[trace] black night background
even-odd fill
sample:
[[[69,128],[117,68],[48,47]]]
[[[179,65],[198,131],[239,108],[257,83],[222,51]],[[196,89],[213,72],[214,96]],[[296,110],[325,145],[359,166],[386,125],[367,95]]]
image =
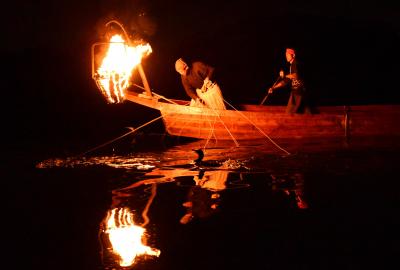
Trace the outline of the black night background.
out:
[[[7,198],[8,221],[28,217],[34,232],[40,231],[39,226],[49,227],[44,221],[36,222],[36,210],[45,218],[48,214],[61,224],[54,208],[50,214],[39,208],[45,204],[46,196],[56,200],[69,192],[75,194],[77,201],[71,205],[60,205],[67,209],[80,209],[78,204],[86,201],[91,184],[105,190],[105,184],[89,177],[93,171],[84,171],[87,182],[78,182],[77,188],[61,181],[83,172],[66,170],[58,186],[51,177],[60,176],[63,172],[53,170],[48,175],[34,170],[32,163],[59,156],[73,156],[101,144],[126,132],[126,127],[136,127],[158,116],[158,112],[133,103],[108,104],[91,77],[91,45],[103,40],[105,23],[113,19],[122,23],[131,35],[142,38],[152,46],[153,52],[141,62],[153,92],[170,98],[187,99],[174,65],[176,59],[180,58],[204,60],[215,67],[224,98],[233,104],[245,103],[259,104],[285,64],[285,47],[294,47],[297,51],[296,57],[303,65],[306,83],[317,105],[345,105],[400,104],[399,73],[400,26],[400,2],[371,0],[305,1],[286,0],[272,1],[236,1],[131,0],[61,1],[16,1],[9,3],[2,13],[3,23],[1,43],[3,79],[2,86],[2,169],[7,172],[3,181],[7,182],[6,193],[12,194]],[[347,243],[362,224],[354,219],[351,229],[347,229],[347,221],[340,218],[352,218],[350,210],[343,215],[340,211],[348,207],[347,203],[353,203],[352,209],[364,209],[358,215],[370,222],[362,233],[376,229],[377,235],[389,224],[390,235],[395,233],[395,207],[398,202],[398,183],[393,183],[392,173],[398,160],[397,153],[389,164],[377,159],[386,152],[379,152],[376,156],[358,153],[360,160],[369,158],[371,163],[390,167],[382,173],[385,182],[381,186],[374,177],[382,174],[377,169],[372,176],[360,174],[372,182],[360,187],[361,178],[351,185],[324,172],[327,179],[320,178],[318,173],[312,173],[312,184],[329,194],[345,194],[343,203],[338,206],[337,216],[330,218],[329,213],[318,221],[334,229],[339,219],[339,229],[347,232],[339,241],[333,233],[328,240]],[[39,236],[34,236],[36,243],[29,239],[27,230],[16,238],[22,242],[26,241],[33,252],[32,261],[42,266],[34,269],[51,269],[65,258],[60,254],[46,265],[40,260],[47,256],[35,245],[40,246]],[[365,247],[361,233],[355,237],[353,247],[374,252],[380,250],[379,244],[387,244],[377,236],[371,236],[377,246]],[[290,94],[283,91],[270,97],[265,106],[285,105]],[[97,250],[83,250],[86,245],[75,247],[84,254],[86,266],[94,264],[88,256],[97,257]],[[327,250],[350,255],[352,249],[337,243],[337,250],[324,243]],[[362,264],[351,264],[352,258],[342,258],[342,269],[361,269]],[[163,132],[162,122],[157,122],[144,132]],[[37,179],[51,183],[48,191],[35,186]],[[351,159],[355,176],[365,166]],[[377,183],[381,201],[376,201],[368,195],[374,191]],[[106,199],[97,194],[90,194],[90,199],[105,203]],[[10,252],[20,251],[21,247],[13,238]],[[361,190],[362,194],[354,202],[350,193]],[[95,218],[101,216],[88,207],[88,216]],[[389,251],[392,256],[395,252],[395,242],[391,239]],[[310,215],[301,220],[304,224],[315,217]],[[360,198],[369,200],[366,211]],[[49,244],[44,252],[56,253]],[[58,195],[54,190],[66,190],[64,195]],[[369,255],[359,251],[359,260]],[[73,216],[72,210],[62,213],[68,217]],[[76,233],[81,225],[71,224]],[[307,231],[313,237],[313,228],[319,229],[316,225]],[[381,214],[380,210],[386,207],[387,202],[389,206],[387,211]],[[71,269],[67,263],[58,269]],[[18,228],[24,228],[24,222],[19,221]],[[74,269],[92,269],[76,265]],[[82,235],[75,233],[77,243]],[[336,164],[334,168],[340,171],[342,167]],[[338,185],[325,186],[330,181]],[[67,236],[58,236],[66,242]],[[30,179],[30,173],[38,177]],[[102,172],[97,172],[100,180]]]

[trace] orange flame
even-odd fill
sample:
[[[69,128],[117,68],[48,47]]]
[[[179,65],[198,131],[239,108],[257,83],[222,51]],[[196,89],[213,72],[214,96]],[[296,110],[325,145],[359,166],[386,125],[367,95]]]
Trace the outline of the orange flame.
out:
[[[107,218],[107,226],[106,233],[108,233],[111,244],[112,244],[113,252],[119,256],[120,260],[119,264],[124,267],[133,265],[137,256],[144,255],[160,256],[160,250],[146,246],[142,242],[144,237],[145,229],[134,224],[133,218],[133,214],[130,213],[128,209],[124,208],[125,209],[113,209]]]
[[[117,103],[122,102],[125,98],[124,91],[129,87],[132,71],[141,63],[141,59],[145,56],[147,56],[152,52],[152,48],[148,43],[139,45],[132,47],[127,45],[121,35],[113,35],[110,40],[110,44],[106,55],[97,71],[100,78],[98,81],[99,88],[110,103]]]

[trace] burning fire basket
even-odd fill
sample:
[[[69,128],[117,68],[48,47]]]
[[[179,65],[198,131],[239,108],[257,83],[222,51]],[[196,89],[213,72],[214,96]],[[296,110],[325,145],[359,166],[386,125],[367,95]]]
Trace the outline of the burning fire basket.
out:
[[[108,42],[97,42],[93,44],[91,48],[92,68],[92,77],[98,87],[109,103],[119,103],[125,100],[125,91],[131,84],[130,80],[135,69],[139,72],[145,91],[145,93],[148,97],[152,97],[152,93],[141,63],[142,58],[149,55],[152,51],[150,44],[141,41],[132,41],[121,23],[115,20],[112,20],[105,24],[107,28],[112,24],[116,24],[121,30],[122,34],[113,34]]]

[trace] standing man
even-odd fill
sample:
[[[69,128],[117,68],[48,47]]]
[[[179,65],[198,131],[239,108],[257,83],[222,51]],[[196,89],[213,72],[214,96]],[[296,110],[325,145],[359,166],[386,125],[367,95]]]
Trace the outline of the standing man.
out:
[[[294,48],[287,48],[285,53],[286,57],[286,60],[289,64],[289,71],[287,75],[282,69],[280,72],[281,81],[274,86],[269,89],[267,93],[271,93],[278,88],[284,87],[290,84],[291,91],[289,99],[286,110],[287,113],[305,113],[310,114],[311,110],[306,90],[303,79],[299,73],[298,64],[296,60],[296,56]]]
[[[192,98],[190,105],[193,106],[202,106],[206,105],[211,108],[216,109],[225,109],[221,92],[218,85],[214,82],[212,82],[213,78],[214,68],[202,62],[198,61],[193,62],[190,66],[180,57],[175,63],[175,68],[177,72],[181,75],[182,84],[188,96]]]

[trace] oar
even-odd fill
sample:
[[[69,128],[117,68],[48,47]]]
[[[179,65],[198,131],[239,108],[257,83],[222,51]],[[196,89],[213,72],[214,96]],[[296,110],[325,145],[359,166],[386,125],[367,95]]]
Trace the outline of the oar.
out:
[[[268,95],[266,95],[260,104],[261,105],[265,104],[264,103],[267,99],[270,93],[269,92],[269,88],[267,94]],[[281,78],[281,76],[279,76],[274,83],[271,88],[273,88],[278,82]]]

